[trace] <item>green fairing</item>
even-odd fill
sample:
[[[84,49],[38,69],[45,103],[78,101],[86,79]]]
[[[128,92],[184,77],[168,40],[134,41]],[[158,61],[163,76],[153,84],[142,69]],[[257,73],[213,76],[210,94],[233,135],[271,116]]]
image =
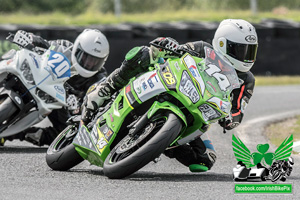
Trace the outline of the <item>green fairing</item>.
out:
[[[143,107],[143,102],[153,99],[152,106],[148,109],[147,118],[149,119],[156,113],[161,110],[169,110],[177,115],[184,125],[180,134],[170,145],[177,145],[177,141],[190,135],[205,124],[210,124],[228,115],[223,111],[226,109],[230,111],[231,104],[230,101],[230,95],[232,88],[221,90],[222,85],[226,85],[227,81],[223,83],[224,75],[219,73],[218,68],[214,69],[214,73],[209,74],[213,68],[208,67],[208,62],[209,58],[203,59],[186,54],[179,58],[170,58],[163,64],[156,64],[148,69],[153,71],[153,75],[146,81],[146,76],[141,75],[139,80],[144,80],[144,83],[135,82],[139,77],[131,79],[128,85],[122,89],[116,98],[112,103],[110,108],[104,113],[94,126],[93,130],[86,130],[90,140],[95,150],[79,144],[75,137],[74,144],[79,154],[93,164],[102,166],[107,156],[110,152],[110,147],[116,137],[118,137],[118,133],[124,121],[131,112]],[[156,81],[161,83],[160,93],[142,97],[137,94],[134,88],[134,83],[145,84],[144,92],[148,87],[148,92],[153,92],[152,87],[148,81],[157,75]],[[193,123],[189,125],[184,113],[181,108],[168,101],[159,102],[152,98],[162,93],[166,93],[177,99],[183,106],[194,118]],[[137,50],[134,48],[126,55],[126,59],[132,58]],[[213,111],[217,114],[217,118],[209,119]],[[108,137],[106,134],[109,128],[113,134]],[[97,135],[97,141],[90,136]],[[221,108],[226,104],[230,108]],[[208,116],[202,116],[205,111]],[[236,80],[238,83],[236,74],[233,74],[232,77],[236,76]],[[191,80],[193,87],[189,85]],[[192,88],[194,93],[191,96]],[[102,127],[107,126],[107,130]],[[212,101],[213,96],[216,100]],[[80,137],[80,133],[76,137]],[[195,63],[195,66],[190,63]],[[194,92],[197,91],[198,95]],[[217,105],[218,101],[220,105]],[[215,53],[211,50],[210,52]],[[143,98],[147,99],[141,100]]]

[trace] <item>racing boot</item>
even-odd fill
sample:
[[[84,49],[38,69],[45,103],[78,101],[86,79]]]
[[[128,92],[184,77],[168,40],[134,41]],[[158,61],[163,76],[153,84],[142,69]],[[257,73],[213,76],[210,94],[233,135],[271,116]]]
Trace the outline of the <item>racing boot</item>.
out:
[[[194,150],[197,154],[197,161],[200,163],[197,163],[189,165],[189,168],[191,172],[204,172],[210,170],[214,163],[215,163],[216,159],[217,158],[216,153],[211,141],[207,138],[206,139],[202,141],[206,136],[206,134],[204,134],[201,136],[201,140],[200,138],[195,140],[196,141],[191,142],[191,147],[192,145]]]
[[[167,157],[172,158],[176,158],[179,162],[188,167],[191,172],[204,172],[210,170],[216,160],[216,154],[210,140],[206,140],[202,141],[203,140],[199,137],[193,141],[188,144],[183,145],[170,149],[166,150],[164,153]]]

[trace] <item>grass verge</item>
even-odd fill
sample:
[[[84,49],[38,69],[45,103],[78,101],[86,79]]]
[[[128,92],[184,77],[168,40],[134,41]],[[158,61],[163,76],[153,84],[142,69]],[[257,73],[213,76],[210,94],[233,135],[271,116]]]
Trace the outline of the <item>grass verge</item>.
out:
[[[272,143],[278,147],[289,135],[293,134],[294,141],[299,141],[300,139],[300,116],[298,116],[298,117],[290,119],[287,119],[283,121],[276,123],[272,124],[267,127],[265,132],[267,136]]]
[[[256,79],[255,85],[257,86],[261,86],[278,85],[295,85],[300,84],[300,76],[255,76],[255,81]]]
[[[52,13],[38,14],[24,13],[20,12],[9,14],[1,13],[0,24],[33,24],[56,25],[80,25],[103,24],[113,24],[127,22],[137,23],[160,22],[190,21],[220,21],[227,18],[241,18],[254,23],[259,23],[263,19],[267,18],[282,19],[288,19],[296,21],[300,21],[300,10],[288,10],[285,12],[275,13],[277,12],[260,12],[254,16],[250,10],[230,10],[232,11],[224,10],[187,10],[183,9],[174,11],[168,11],[160,10],[153,12],[128,14],[124,13],[118,18],[112,13],[103,13],[90,9],[85,12],[77,15],[73,15],[56,12]]]

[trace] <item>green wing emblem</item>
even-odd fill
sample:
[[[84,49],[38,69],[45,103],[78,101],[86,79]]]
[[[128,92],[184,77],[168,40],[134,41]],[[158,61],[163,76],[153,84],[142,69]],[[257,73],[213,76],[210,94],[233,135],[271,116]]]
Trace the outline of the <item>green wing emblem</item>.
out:
[[[238,161],[242,161],[246,166],[248,168],[255,166],[253,163],[253,159],[250,151],[239,138],[232,135],[232,143],[234,154],[237,160]]]
[[[291,155],[293,147],[293,135],[291,135],[285,139],[280,146],[276,149],[275,154],[275,158],[273,159],[278,160],[288,160],[288,159]]]

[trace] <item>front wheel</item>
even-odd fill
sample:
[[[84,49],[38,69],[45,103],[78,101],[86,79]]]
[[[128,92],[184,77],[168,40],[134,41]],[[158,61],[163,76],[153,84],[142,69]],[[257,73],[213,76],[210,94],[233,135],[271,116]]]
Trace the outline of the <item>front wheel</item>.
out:
[[[0,124],[1,124],[6,120],[10,118],[18,109],[14,102],[13,102],[9,96],[2,96],[2,98],[0,100]]]
[[[177,137],[181,130],[182,126],[181,120],[173,113],[169,112],[161,116],[157,116],[151,119],[143,129],[138,133],[132,136],[128,135],[123,138],[111,151],[105,160],[103,168],[104,174],[106,176],[113,179],[119,178],[123,178],[135,172],[159,156],[171,143]]]
[[[46,157],[46,161],[48,165],[51,169],[61,171],[65,171],[75,166],[80,163],[84,160],[77,152],[74,145],[72,144],[73,140],[77,133],[77,128],[74,126],[69,125],[65,130],[64,130],[59,134],[49,147],[47,151]]]

